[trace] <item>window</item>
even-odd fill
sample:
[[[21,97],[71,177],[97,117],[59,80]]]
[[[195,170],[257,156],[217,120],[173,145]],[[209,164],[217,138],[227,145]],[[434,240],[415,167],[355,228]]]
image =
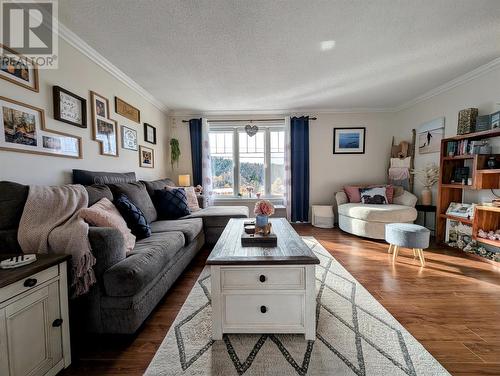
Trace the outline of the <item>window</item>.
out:
[[[272,126],[264,127],[259,125],[259,130],[252,138],[246,133],[243,127],[211,127],[210,134],[210,143],[212,163],[213,191],[218,196],[233,196],[254,197],[258,193],[265,197],[278,196],[283,196],[285,192],[284,175],[285,149],[285,133],[282,127]]]

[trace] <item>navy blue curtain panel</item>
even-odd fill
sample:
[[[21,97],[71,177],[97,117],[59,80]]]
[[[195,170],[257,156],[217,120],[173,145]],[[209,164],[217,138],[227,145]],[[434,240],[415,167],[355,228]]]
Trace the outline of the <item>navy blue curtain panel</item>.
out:
[[[309,138],[309,117],[292,117],[290,122],[291,142],[291,222],[308,222],[309,216]]]
[[[192,168],[193,182],[193,186],[202,185],[202,118],[198,119],[190,119],[189,122],[190,138],[191,146]]]

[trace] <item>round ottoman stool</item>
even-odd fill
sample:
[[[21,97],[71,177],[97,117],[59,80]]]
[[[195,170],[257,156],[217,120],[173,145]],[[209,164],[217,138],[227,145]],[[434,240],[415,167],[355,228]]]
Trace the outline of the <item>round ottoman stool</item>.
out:
[[[430,230],[422,226],[414,224],[404,223],[393,223],[385,225],[385,239],[390,245],[388,251],[389,253],[393,252],[393,262],[395,262],[400,247],[413,249],[414,256],[418,256],[420,260],[421,266],[425,266],[425,260],[423,252],[423,249],[429,248]]]

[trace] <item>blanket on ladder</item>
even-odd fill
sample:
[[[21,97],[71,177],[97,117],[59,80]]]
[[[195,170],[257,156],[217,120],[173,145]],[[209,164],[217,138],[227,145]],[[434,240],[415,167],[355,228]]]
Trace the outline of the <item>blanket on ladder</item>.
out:
[[[65,185],[63,186],[31,186],[21,219],[18,232],[18,241],[24,253],[61,253],[71,255],[70,266],[70,283],[71,293],[73,297],[85,294],[96,280],[92,267],[95,263],[88,237],[89,225],[78,215],[80,210],[88,206],[88,195],[83,185]]]

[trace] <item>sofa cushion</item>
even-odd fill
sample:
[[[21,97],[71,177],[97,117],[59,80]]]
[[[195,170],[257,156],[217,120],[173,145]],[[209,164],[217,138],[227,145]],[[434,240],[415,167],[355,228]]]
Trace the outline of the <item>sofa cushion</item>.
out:
[[[72,179],[74,184],[81,184],[86,186],[96,184],[106,184],[121,183],[134,182],[137,180],[136,177],[135,172],[122,173],[106,172],[99,172],[86,170],[74,169],[72,171],[73,176]]]
[[[190,218],[202,218],[204,223],[204,227],[225,227],[231,218],[249,218],[249,211],[248,207],[244,206],[211,206],[200,210],[183,217],[183,219]]]
[[[114,184],[110,184],[109,186],[115,197],[116,197],[122,194],[126,195],[143,213],[149,224],[157,219],[157,213],[152,201],[146,189],[144,184],[140,182],[129,182],[131,183]]]
[[[153,199],[159,218],[164,220],[175,219],[188,215],[191,213],[188,205],[186,193],[183,188],[177,188],[173,189],[163,189],[154,191]]]
[[[179,231],[183,233],[185,238],[185,243],[186,245],[191,242],[199,235],[203,228],[203,222],[201,218],[192,218],[194,219],[171,220],[166,220],[156,221],[151,224],[151,229],[153,233],[164,232]]]
[[[132,234],[138,239],[143,239],[151,236],[151,228],[143,214],[141,210],[132,203],[126,195],[122,194],[117,197],[114,203],[116,207],[125,221],[127,225],[131,230]]]
[[[19,226],[19,223],[29,191],[29,186],[7,181],[0,181],[0,230],[15,229]]]
[[[168,186],[173,187],[177,186],[176,185],[171,179],[167,178],[163,179],[161,179],[153,181],[141,181],[145,186],[148,192],[151,197],[153,196],[155,190],[159,190],[163,189]]]
[[[134,249],[126,259],[114,265],[105,272],[103,276],[103,280],[105,291],[108,296],[132,296],[139,292],[151,281],[169,265],[175,263],[179,256],[179,252],[185,243],[184,235],[180,232],[159,232],[153,234],[149,238],[138,241]]]
[[[110,189],[107,185],[101,184],[96,184],[89,186],[84,186],[87,191],[89,197],[89,201],[88,206],[90,207],[104,198],[105,198],[112,202],[113,200],[113,195]]]
[[[390,204],[386,205],[350,203],[338,206],[339,215],[343,215],[349,217],[369,221],[389,223],[400,222],[413,222],[417,217],[417,212],[415,208],[401,205]]]

